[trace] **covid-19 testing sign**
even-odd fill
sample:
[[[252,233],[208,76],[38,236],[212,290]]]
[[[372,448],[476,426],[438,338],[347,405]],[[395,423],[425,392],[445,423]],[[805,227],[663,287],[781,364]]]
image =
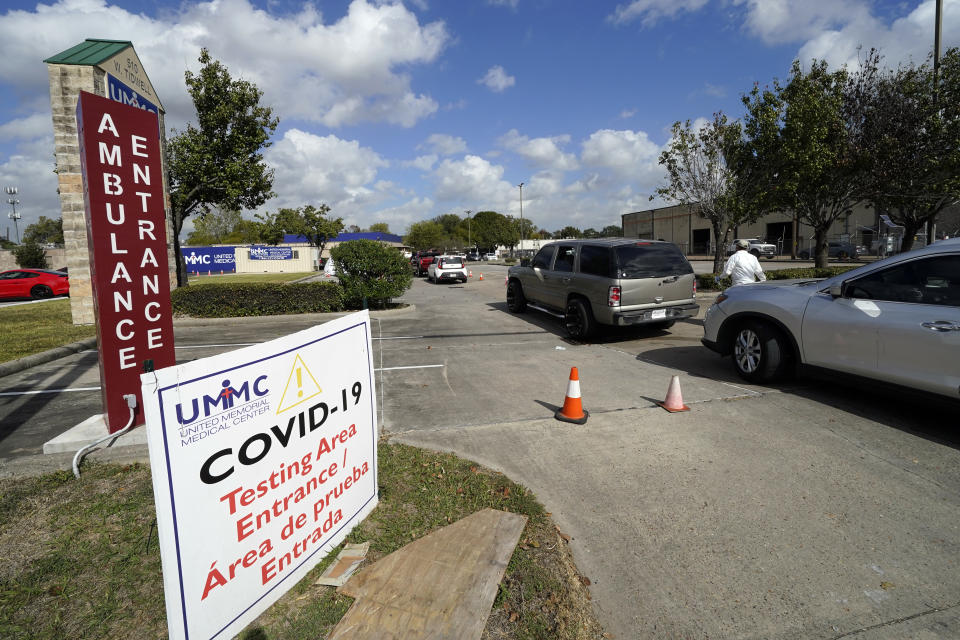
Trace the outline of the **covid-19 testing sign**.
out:
[[[233,637],[325,557],[377,504],[377,425],[369,315],[365,310],[273,341],[141,375],[160,539],[169,633],[171,638],[208,639]]]

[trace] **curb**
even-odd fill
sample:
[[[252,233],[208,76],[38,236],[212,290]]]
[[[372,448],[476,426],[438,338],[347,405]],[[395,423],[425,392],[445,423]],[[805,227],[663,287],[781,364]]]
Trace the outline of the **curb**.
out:
[[[319,323],[348,315],[352,312],[315,313],[223,318],[174,318],[174,327],[194,327],[243,324],[273,324],[286,321],[313,321]],[[11,361],[0,364],[0,378],[77,353],[90,349],[96,349],[97,338],[93,337]],[[416,306],[410,303],[406,307],[398,309],[370,310],[371,318],[389,317],[411,313],[416,310]]]
[[[92,337],[83,340],[11,361],[0,364],[0,378],[42,364],[96,347],[98,338]]]
[[[229,324],[274,324],[278,322],[291,321],[314,320],[319,323],[349,315],[355,311],[345,312],[315,313],[238,317],[220,318],[196,318],[190,317],[174,318],[174,327],[187,327],[210,326]],[[370,310],[370,318],[377,318],[391,317],[397,315],[403,315],[414,312],[417,308],[413,303],[398,309]]]

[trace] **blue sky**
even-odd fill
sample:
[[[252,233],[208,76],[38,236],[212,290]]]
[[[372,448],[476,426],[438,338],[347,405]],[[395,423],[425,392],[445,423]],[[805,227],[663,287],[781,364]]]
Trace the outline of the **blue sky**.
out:
[[[793,59],[823,58],[836,66],[856,63],[858,45],[880,48],[889,62],[922,61],[932,49],[935,0],[624,0],[618,3],[571,0],[411,0],[403,2],[352,1],[216,0],[209,2],[70,0],[41,4],[8,0],[0,21],[0,186],[19,186],[21,229],[41,216],[59,217],[45,59],[90,37],[131,40],[167,111],[167,127],[180,127],[193,116],[182,78],[185,68],[196,70],[200,47],[206,47],[236,76],[257,82],[281,121],[266,158],[275,171],[275,197],[263,209],[326,203],[349,224],[389,223],[391,230],[402,234],[411,223],[445,213],[489,209],[519,215],[519,182],[523,182],[523,215],[551,231],[570,224],[583,228],[619,224],[621,214],[665,204],[648,198],[665,178],[657,160],[674,121],[707,119],[719,109],[733,117],[741,116],[740,96],[754,84],[786,76]],[[944,0],[943,47],[960,45],[960,0]],[[0,232],[9,226],[5,206]]]

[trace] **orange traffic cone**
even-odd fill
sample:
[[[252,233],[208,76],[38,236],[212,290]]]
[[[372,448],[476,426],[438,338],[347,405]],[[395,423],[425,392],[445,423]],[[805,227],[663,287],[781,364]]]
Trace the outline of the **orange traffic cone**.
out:
[[[472,272],[472,270],[471,270],[469,271],[468,272],[468,277],[471,278],[473,277]]]
[[[670,412],[681,412],[688,411],[691,409],[683,403],[679,379],[679,376],[673,374],[668,389],[666,399],[662,402],[656,403]]]
[[[481,281],[483,280],[483,276],[482,271],[479,275],[479,280]]]
[[[555,419],[562,421],[577,424],[585,424],[589,415],[587,411],[582,408],[578,371],[577,367],[572,367],[569,380],[563,407],[555,412]]]

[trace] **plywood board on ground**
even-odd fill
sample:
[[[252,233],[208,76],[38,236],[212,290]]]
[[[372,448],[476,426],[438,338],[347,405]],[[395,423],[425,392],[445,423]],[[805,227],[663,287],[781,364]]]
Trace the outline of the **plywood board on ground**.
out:
[[[479,638],[485,625],[500,582],[526,522],[526,516],[489,509],[484,509],[403,547],[355,575],[340,591],[357,600],[329,636],[329,640],[453,639],[464,640]]]

